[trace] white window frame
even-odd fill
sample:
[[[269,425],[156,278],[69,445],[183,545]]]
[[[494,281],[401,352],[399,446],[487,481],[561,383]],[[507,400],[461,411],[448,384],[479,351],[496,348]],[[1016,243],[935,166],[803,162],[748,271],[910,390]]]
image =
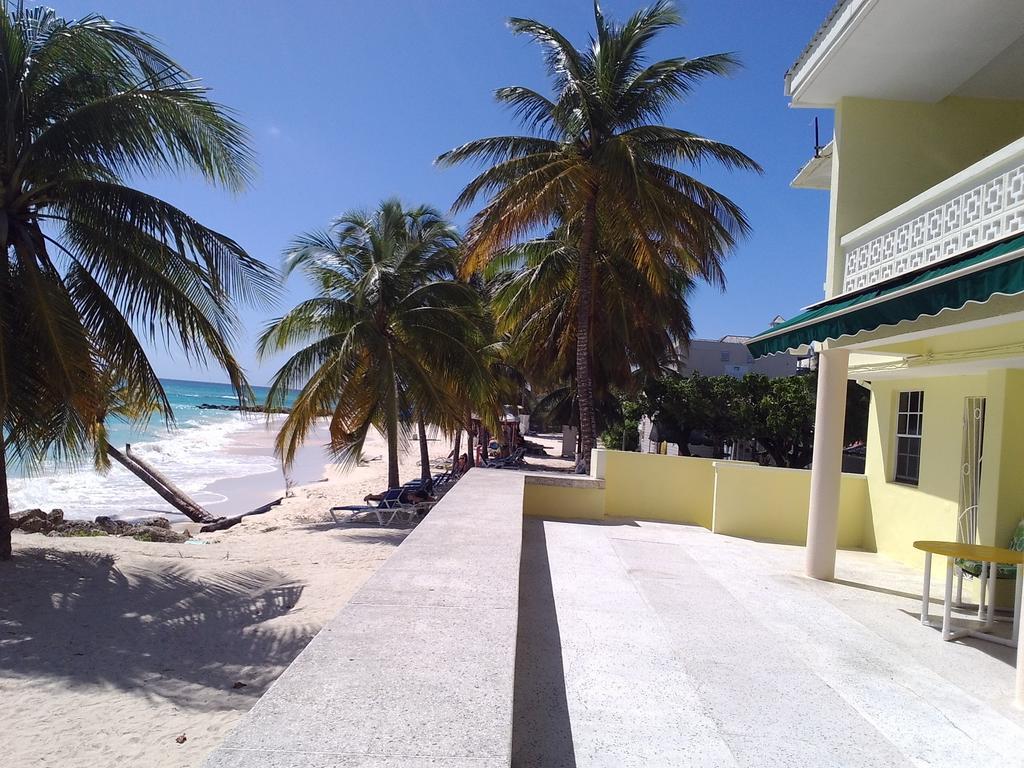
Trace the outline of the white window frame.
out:
[[[896,409],[895,436],[893,471],[893,482],[917,487],[920,481],[922,448],[923,444],[924,390],[919,390],[898,391]],[[916,441],[916,474],[901,473],[900,464],[901,455],[912,456],[909,452],[900,452],[901,441]]]

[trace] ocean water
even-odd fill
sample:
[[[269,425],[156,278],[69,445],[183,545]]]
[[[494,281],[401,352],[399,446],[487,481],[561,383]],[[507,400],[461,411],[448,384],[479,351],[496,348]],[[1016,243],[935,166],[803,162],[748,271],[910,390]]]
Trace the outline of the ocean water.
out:
[[[108,426],[111,444],[122,449],[126,443],[131,443],[133,452],[149,462],[171,480],[216,515],[237,513],[223,494],[203,490],[209,484],[221,479],[265,476],[261,481],[274,485],[281,476],[280,466],[273,456],[269,440],[258,441],[266,451],[231,451],[232,443],[246,430],[265,432],[266,422],[262,415],[242,415],[236,412],[201,409],[200,404],[229,405],[238,403],[229,384],[162,379],[175,415],[176,425],[169,430],[162,420],[153,420],[144,430],[112,421]],[[90,519],[101,514],[128,518],[157,514],[165,515],[177,522],[185,519],[136,477],[113,461],[112,469],[106,475],[95,472],[90,465],[76,467],[47,465],[27,475],[19,473],[9,479],[12,510],[37,507],[45,509],[62,508],[67,518]],[[257,397],[262,401],[267,392],[266,388],[255,387]]]

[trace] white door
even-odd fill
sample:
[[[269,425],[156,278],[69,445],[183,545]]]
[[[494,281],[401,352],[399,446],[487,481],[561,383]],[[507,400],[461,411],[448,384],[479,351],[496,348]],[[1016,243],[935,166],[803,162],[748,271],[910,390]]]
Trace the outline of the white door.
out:
[[[961,461],[958,521],[958,540],[967,543],[977,543],[977,527],[983,459],[984,425],[986,399],[982,397],[967,397],[964,402],[962,448],[962,457]]]

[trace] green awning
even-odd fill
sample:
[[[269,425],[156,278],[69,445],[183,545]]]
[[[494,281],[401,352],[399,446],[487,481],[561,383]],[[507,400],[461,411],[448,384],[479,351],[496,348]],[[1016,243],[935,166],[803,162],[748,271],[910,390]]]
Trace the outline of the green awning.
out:
[[[815,305],[794,317],[759,334],[745,344],[754,357],[800,348],[813,342],[833,340],[924,316],[933,316],[945,309],[959,309],[972,302],[983,303],[996,294],[1012,295],[1024,292],[1024,235],[927,269],[903,275],[856,294],[841,297]],[[1023,251],[1015,257],[987,266],[978,266],[1015,252]]]

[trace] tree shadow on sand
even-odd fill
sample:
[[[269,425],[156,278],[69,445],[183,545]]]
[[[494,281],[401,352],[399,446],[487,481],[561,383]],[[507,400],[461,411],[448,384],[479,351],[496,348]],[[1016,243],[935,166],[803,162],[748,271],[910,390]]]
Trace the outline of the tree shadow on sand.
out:
[[[416,526],[407,524],[396,524],[392,526],[379,526],[375,520],[365,521],[358,520],[354,521],[343,520],[336,523],[328,519],[327,521],[313,522],[301,526],[300,530],[312,534],[321,534],[325,533],[334,534],[343,540],[363,543],[397,545],[401,544]]]
[[[211,573],[191,568],[184,562],[154,560],[144,568],[119,568],[114,555],[23,548],[13,562],[0,569],[0,675],[63,679],[71,686],[111,686],[208,710],[239,707],[232,697],[258,697],[314,636],[316,626],[277,627],[272,620],[288,613],[302,594],[303,585],[288,581],[282,573],[270,568],[219,569]],[[234,692],[230,697],[203,695],[202,688]]]

